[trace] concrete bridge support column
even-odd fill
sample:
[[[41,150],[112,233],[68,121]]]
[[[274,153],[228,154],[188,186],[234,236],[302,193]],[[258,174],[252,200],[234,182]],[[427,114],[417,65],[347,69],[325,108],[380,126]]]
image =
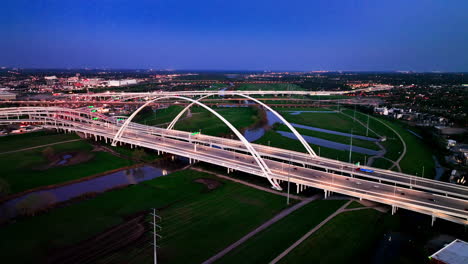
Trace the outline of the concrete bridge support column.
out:
[[[299,184],[296,184],[296,193],[299,193]]]
[[[396,213],[397,209],[398,208],[394,205],[392,205],[392,215],[394,215]]]
[[[434,223],[436,219],[436,217],[437,216],[433,215],[430,217],[432,218],[431,221],[431,226],[434,226]]]
[[[324,189],[324,199],[327,199],[328,197],[328,191]]]

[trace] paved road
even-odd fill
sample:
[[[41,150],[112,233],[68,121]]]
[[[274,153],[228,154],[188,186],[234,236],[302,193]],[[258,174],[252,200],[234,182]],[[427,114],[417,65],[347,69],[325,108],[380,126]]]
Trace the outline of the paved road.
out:
[[[302,201],[299,203],[282,211],[269,220],[246,235],[239,240],[232,244],[215,255],[202,263],[205,264],[211,264],[225,255],[255,235],[273,224],[295,211],[307,204],[321,197],[320,195],[316,195],[312,197]]]
[[[319,224],[312,229],[303,236],[284,251],[271,261],[270,264],[274,264],[281,260],[282,258],[288,254],[299,245],[319,229],[324,225],[327,223],[337,215],[345,211],[345,208],[353,201],[349,201],[346,203],[336,211],[332,214],[329,216]],[[354,208],[357,209],[363,209],[361,208]]]
[[[288,180],[299,184],[352,196],[411,210],[456,222],[468,224],[468,188],[444,182],[418,178],[410,175],[372,168],[375,172],[370,174],[355,171],[355,166],[343,162],[317,157],[312,157],[307,154],[281,149],[258,145],[254,145],[255,150],[260,153],[269,169],[268,176],[280,180]],[[251,155],[246,154],[246,148],[239,141],[201,135],[191,136],[189,132],[179,131],[171,131],[133,124],[123,134],[119,141],[125,143],[179,155],[260,176],[266,176]],[[0,117],[7,115],[17,116],[26,113],[21,111],[46,111],[37,115],[27,112],[36,118],[46,122],[45,127],[85,133],[99,139],[112,139],[119,127],[107,120],[105,116],[100,115],[98,120],[87,117],[81,111],[78,116],[73,109],[54,108],[22,108],[0,109]],[[26,120],[8,119],[1,122],[13,122]],[[242,153],[231,151],[238,148]],[[291,166],[286,162],[293,160]]]
[[[75,140],[70,140],[57,142],[53,143],[47,144],[31,147],[21,149],[10,151],[0,153],[0,155],[7,154],[8,154],[25,151],[50,146],[67,143],[83,140],[81,139],[73,139]]]

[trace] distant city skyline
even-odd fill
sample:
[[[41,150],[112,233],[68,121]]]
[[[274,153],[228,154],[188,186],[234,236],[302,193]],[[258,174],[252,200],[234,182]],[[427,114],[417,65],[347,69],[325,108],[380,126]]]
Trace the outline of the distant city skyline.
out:
[[[319,1],[250,1],[242,0],[231,2],[212,0],[202,1],[125,1],[121,0],[85,1],[46,1],[8,0],[2,3],[3,14],[0,18],[0,31],[2,38],[0,45],[0,66],[27,68],[69,68],[150,69],[242,71],[363,71],[468,72],[468,20],[466,16],[468,9],[468,1],[461,0],[445,1],[420,0],[414,1],[351,1],[341,0]]]

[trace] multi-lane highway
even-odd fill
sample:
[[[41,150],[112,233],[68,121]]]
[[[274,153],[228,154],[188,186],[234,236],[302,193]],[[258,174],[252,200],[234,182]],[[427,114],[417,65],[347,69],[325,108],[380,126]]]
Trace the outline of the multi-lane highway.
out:
[[[269,169],[269,176],[276,181],[289,181],[297,184],[297,192],[307,187],[323,189],[327,195],[331,192],[340,193],[391,205],[392,209],[403,208],[430,215],[434,218],[441,218],[463,224],[468,224],[468,187],[418,177],[386,170],[371,168],[374,172],[370,173],[356,171],[356,166],[351,164],[293,151],[253,144],[253,148],[260,154],[264,163]],[[188,132],[151,127],[134,123],[130,124],[118,138],[118,142],[139,146],[210,163],[225,167],[229,170],[237,170],[264,177],[264,173],[245,144],[238,140],[202,135],[193,135]],[[111,142],[122,125],[121,121],[102,115],[81,110],[56,107],[26,107],[22,108],[6,108],[0,109],[0,123],[21,122],[39,122],[45,127],[68,131],[80,132],[90,137]]]
[[[225,90],[227,91],[209,91],[205,90],[193,91],[168,91],[146,92],[111,92],[97,93],[75,94],[68,94],[67,97],[88,99],[91,98],[114,99],[116,100],[142,98],[146,99],[151,98],[167,96],[201,96],[213,94],[221,95],[222,96],[243,94],[244,95],[302,95],[317,96],[340,95],[358,93],[372,92],[390,90],[394,86],[384,85],[377,86],[353,90],[333,91],[269,91],[265,90],[249,91]]]

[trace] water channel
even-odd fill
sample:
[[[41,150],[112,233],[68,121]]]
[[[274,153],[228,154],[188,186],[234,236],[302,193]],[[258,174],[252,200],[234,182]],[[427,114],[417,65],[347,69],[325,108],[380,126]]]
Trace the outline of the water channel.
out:
[[[276,123],[282,123],[280,119],[270,111],[267,111],[267,126],[245,130],[244,135],[249,142],[255,141],[261,138],[265,134],[266,130]],[[303,136],[307,142],[320,146],[340,150],[344,150],[349,151],[350,146],[348,144],[344,144],[309,136]],[[357,135],[352,135],[348,133],[339,132],[331,130],[324,129],[292,123],[291,125],[294,127],[327,133],[332,134],[343,136],[351,137],[364,140],[371,141],[378,141],[378,139]],[[376,155],[379,151],[369,149],[360,147],[353,146],[352,151],[364,154],[371,155]],[[292,132],[276,131],[280,134],[285,137],[297,140],[296,136]],[[306,112],[304,111],[296,111],[299,112]]]
[[[31,202],[31,206],[35,207],[36,210],[52,204],[64,202],[87,194],[97,193],[101,193],[114,188],[135,184],[160,177],[181,169],[188,165],[188,159],[179,157],[174,161],[164,160],[159,161],[156,165],[144,165],[137,167],[122,170],[105,175],[78,182],[43,190],[34,191],[6,201],[0,205],[0,219],[9,219],[15,217],[18,213],[18,207],[21,207],[21,203],[25,203],[24,200],[33,197],[35,201]]]

